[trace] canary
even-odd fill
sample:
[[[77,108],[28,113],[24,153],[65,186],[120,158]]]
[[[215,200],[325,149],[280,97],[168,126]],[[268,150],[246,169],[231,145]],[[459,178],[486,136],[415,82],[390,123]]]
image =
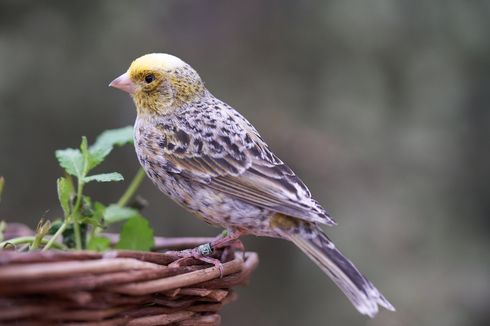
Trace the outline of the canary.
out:
[[[295,173],[272,152],[251,123],[232,107],[212,95],[206,88],[198,73],[189,65],[177,57],[168,54],[155,53],[142,56],[133,61],[126,72],[108,85],[120,89],[130,94],[136,106],[137,116],[134,128],[134,143],[138,159],[148,176],[159,189],[179,204],[210,224],[227,229],[227,234],[217,238],[199,251],[204,260],[207,252],[247,234],[285,239],[294,243],[335,282],[360,313],[375,317],[379,305],[391,310],[395,309],[384,297],[335,246],[321,229],[319,225],[335,225],[334,221],[313,197],[308,189]]]

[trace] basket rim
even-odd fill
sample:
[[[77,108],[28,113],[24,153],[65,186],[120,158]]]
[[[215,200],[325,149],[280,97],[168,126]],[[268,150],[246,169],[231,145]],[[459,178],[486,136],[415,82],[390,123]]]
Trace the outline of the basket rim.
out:
[[[222,275],[219,267],[207,264],[192,258],[182,260],[175,252],[150,252],[119,250],[113,250],[102,253],[90,251],[61,251],[57,250],[29,252],[0,251],[0,322],[21,321],[31,325],[48,325],[54,322],[81,322],[85,325],[114,325],[153,325],[167,323],[187,325],[217,325],[220,321],[219,311],[222,306],[236,299],[236,294],[231,290],[235,286],[245,284],[258,264],[258,255],[254,252],[237,252],[230,246],[222,252]],[[171,243],[173,248],[191,246],[207,238],[164,238],[162,243]],[[179,259],[180,265],[173,265]]]

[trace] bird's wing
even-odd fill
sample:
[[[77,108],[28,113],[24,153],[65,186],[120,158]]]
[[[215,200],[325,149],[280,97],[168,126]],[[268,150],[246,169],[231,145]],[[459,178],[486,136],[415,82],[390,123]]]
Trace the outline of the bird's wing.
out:
[[[309,190],[290,168],[271,152],[256,130],[240,115],[235,114],[233,122],[229,126],[209,129],[200,127],[197,124],[177,127],[160,126],[160,131],[164,131],[167,137],[167,143],[164,149],[164,157],[173,172],[202,183],[214,189],[230,195],[251,204],[305,220],[330,225],[336,225],[323,208],[312,198]]]

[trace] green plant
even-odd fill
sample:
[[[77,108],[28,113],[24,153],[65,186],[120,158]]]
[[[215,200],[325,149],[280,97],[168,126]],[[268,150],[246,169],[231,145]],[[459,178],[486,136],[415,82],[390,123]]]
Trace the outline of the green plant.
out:
[[[43,219],[39,222],[35,236],[14,238],[0,243],[0,248],[4,248],[7,244],[11,245],[28,244],[30,250],[41,248],[46,251],[51,248],[68,249],[73,248],[78,250],[87,249],[101,251],[110,248],[110,240],[102,235],[101,231],[111,224],[124,222],[119,240],[115,247],[119,249],[148,250],[154,245],[153,232],[147,220],[135,209],[127,206],[129,201],[133,196],[144,178],[144,171],[140,168],[124,193],[116,203],[105,205],[98,201],[94,201],[84,193],[85,185],[92,182],[116,182],[124,180],[123,176],[117,172],[90,174],[94,168],[101,164],[108,156],[114,148],[132,143],[133,137],[133,128],[129,126],[120,129],[108,130],[99,135],[93,145],[89,146],[86,137],[82,137],[82,141],[79,149],[69,148],[55,151],[56,157],[60,165],[65,170],[65,176],[57,179],[57,189],[59,202],[63,212],[63,218],[52,223]],[[0,196],[3,189],[4,180],[0,177]],[[50,238],[46,240],[47,234],[51,234]],[[59,242],[62,235],[63,241]]]

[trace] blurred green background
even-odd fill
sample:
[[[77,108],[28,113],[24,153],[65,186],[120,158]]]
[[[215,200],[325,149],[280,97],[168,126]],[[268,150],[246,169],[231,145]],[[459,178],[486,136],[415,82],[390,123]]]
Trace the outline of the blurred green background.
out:
[[[39,217],[59,217],[55,181],[61,172],[54,157],[54,149],[77,146],[83,134],[92,139],[103,130],[132,124],[136,114],[129,96],[106,86],[115,77],[125,71],[133,58],[149,52],[167,52],[178,56],[194,66],[213,93],[243,113],[256,126],[273,150],[301,176],[320,202],[335,216],[340,226],[327,230],[336,243],[396,306],[397,313],[382,312],[372,321],[358,314],[337,288],[298,250],[286,242],[271,239],[245,238],[247,248],[260,253],[261,263],[249,286],[240,290],[240,300],[225,308],[223,325],[490,325],[490,242],[488,237],[490,208],[490,1],[427,1],[423,0],[321,1],[40,1],[0,0],[0,171],[7,183],[0,209],[0,217],[9,221],[21,221],[34,226]],[[139,192],[151,203],[144,213],[161,236],[211,236],[220,232],[194,218],[163,196],[148,180]],[[102,170],[118,170],[129,179],[139,167],[133,149],[118,150]],[[88,194],[108,202],[117,199],[125,184],[87,186]]]

